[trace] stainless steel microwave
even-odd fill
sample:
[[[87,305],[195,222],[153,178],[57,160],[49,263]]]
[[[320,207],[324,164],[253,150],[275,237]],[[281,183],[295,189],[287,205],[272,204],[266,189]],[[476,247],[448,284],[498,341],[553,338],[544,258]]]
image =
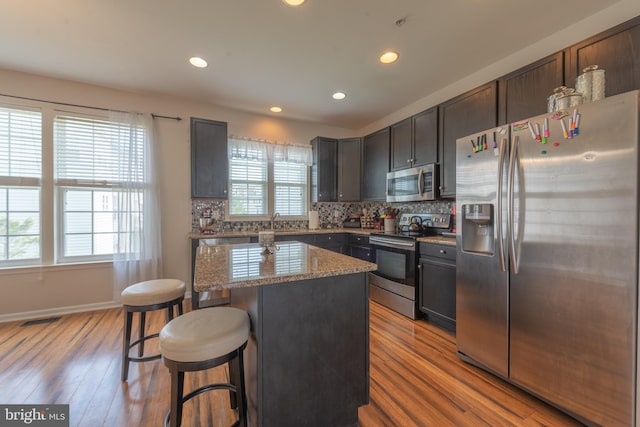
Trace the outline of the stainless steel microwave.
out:
[[[423,166],[387,173],[386,200],[388,202],[429,201],[437,199],[437,165],[433,163]]]

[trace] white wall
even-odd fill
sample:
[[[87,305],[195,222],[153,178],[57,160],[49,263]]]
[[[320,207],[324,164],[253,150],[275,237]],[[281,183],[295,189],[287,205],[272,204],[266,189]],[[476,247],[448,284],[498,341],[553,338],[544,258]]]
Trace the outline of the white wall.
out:
[[[353,130],[250,114],[170,97],[126,92],[75,82],[66,81],[0,69],[0,94],[105,108],[147,112],[184,118],[181,122],[156,118],[157,142],[160,154],[163,257],[164,276],[189,280],[189,243],[186,236],[191,230],[190,168],[190,116],[228,122],[229,134],[276,141],[307,143],[317,135],[340,138],[356,135]],[[0,321],[30,318],[94,308],[113,306],[112,270],[109,263],[75,266],[54,266],[12,269],[0,269]]]

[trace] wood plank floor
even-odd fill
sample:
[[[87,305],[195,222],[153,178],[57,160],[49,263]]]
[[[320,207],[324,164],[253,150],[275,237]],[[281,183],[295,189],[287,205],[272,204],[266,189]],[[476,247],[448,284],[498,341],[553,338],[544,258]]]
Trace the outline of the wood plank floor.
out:
[[[70,426],[161,426],[169,404],[169,375],[161,360],[131,365],[128,382],[120,383],[120,357],[123,319],[121,310],[114,309],[63,316],[58,322],[21,326],[21,322],[0,324],[0,404],[39,404],[70,403]],[[359,424],[364,427],[395,426],[581,426],[578,422],[514,387],[458,359],[455,353],[455,336],[423,321],[412,321],[372,302],[371,307],[371,368],[370,404],[360,409]],[[216,392],[203,395],[186,404],[183,426],[231,425],[236,415],[229,408],[228,393]],[[203,373],[187,375],[185,389],[201,384],[225,380],[228,373],[223,366]],[[148,322],[148,329],[162,328],[165,312],[154,312]],[[154,343],[148,346],[149,353],[158,349]]]

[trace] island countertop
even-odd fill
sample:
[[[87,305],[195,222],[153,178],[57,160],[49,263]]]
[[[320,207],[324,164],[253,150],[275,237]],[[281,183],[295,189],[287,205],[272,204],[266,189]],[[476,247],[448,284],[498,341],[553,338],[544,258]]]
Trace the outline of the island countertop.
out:
[[[278,242],[270,254],[263,254],[264,248],[257,243],[228,245],[201,246],[196,250],[194,288],[197,292],[260,286],[272,284],[335,276],[377,270],[375,264],[299,242]]]

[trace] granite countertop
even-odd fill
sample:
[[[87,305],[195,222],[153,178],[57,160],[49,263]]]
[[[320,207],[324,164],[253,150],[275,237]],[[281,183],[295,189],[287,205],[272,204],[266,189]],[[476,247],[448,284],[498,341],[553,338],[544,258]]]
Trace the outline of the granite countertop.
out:
[[[456,239],[455,237],[433,236],[426,236],[424,237],[418,237],[417,240],[418,242],[429,243],[441,244],[451,246],[456,246]]]
[[[322,234],[345,233],[368,235],[374,232],[379,232],[381,230],[356,228],[333,228],[331,229],[315,229],[317,230],[301,229],[273,230],[259,230],[262,231],[274,231],[276,235],[307,235]],[[258,237],[258,231],[229,231],[227,232],[221,232],[213,234],[206,234],[194,232],[188,234],[188,238],[193,239],[220,238],[247,237]]]
[[[246,244],[206,246],[200,246],[196,252],[194,288],[198,292],[258,286],[364,272],[377,270],[376,264],[371,263],[299,242],[278,242],[272,254],[262,254],[263,248],[258,244]]]

